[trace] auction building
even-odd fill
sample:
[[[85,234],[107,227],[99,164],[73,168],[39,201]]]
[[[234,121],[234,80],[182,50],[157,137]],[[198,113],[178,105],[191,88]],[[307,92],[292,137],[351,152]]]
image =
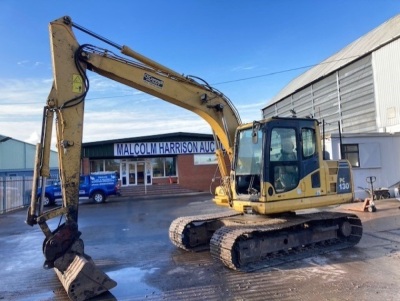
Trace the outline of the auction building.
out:
[[[215,151],[215,142],[212,134],[203,134],[178,132],[173,133],[113,140],[83,143],[82,150],[82,173],[87,174],[91,172],[108,171],[113,171],[117,172],[122,187],[143,185],[178,184],[182,187],[196,191],[209,191],[216,187],[212,185],[220,176]]]

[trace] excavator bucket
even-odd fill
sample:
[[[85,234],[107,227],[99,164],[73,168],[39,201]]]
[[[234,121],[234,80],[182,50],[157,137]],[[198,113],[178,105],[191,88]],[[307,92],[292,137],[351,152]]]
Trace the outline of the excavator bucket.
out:
[[[83,240],[79,238],[81,234],[78,230],[77,225],[74,220],[70,220],[60,226],[46,237],[43,243],[43,253],[46,259],[43,266],[46,270],[53,268],[61,282],[70,300],[79,301],[83,301],[97,296],[115,287],[118,284],[97,267],[91,257],[84,252],[84,245]],[[48,229],[47,224],[41,223],[41,228]],[[27,220],[31,219],[28,212],[28,216]]]
[[[111,289],[117,285],[115,281],[108,277],[104,272],[97,268],[92,260],[88,257],[76,255],[72,262],[63,273],[55,267],[54,269],[57,275],[71,300],[81,301],[89,299],[99,295]]]

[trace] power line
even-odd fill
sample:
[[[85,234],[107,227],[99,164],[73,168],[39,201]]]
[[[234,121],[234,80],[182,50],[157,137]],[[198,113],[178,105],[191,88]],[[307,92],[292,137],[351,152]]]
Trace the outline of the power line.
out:
[[[305,69],[313,67],[320,65],[330,64],[331,63],[360,57],[360,55],[356,55],[352,56],[340,59],[329,61],[324,62],[316,64],[309,65],[282,70],[254,76],[243,78],[232,80],[221,82],[219,82],[211,84],[212,86],[226,84],[236,82],[244,81],[258,78],[276,75],[278,74],[296,71],[298,70]],[[99,99],[116,98],[129,97],[133,95],[129,94],[126,94],[124,95],[108,96],[89,98],[85,99],[88,100],[94,100]],[[19,102],[15,103],[0,103],[0,105],[23,105],[30,104],[37,105],[37,103],[31,102]]]
[[[295,71],[308,68],[313,67],[320,65],[328,64],[339,61],[346,60],[359,57],[359,55],[354,55],[356,56],[352,56],[336,60],[329,61],[305,66],[288,69],[273,72],[256,76],[227,81],[215,83],[211,84],[214,85],[218,85],[236,82],[248,80],[258,78],[264,77],[271,76],[278,74]]]
[[[296,68],[279,71],[269,73],[256,76],[255,76],[244,78],[233,80],[222,82],[214,83],[211,85],[218,85],[230,83],[242,81],[258,78],[270,76],[282,73],[294,71],[311,67],[316,65],[310,65],[308,66],[300,67]]]

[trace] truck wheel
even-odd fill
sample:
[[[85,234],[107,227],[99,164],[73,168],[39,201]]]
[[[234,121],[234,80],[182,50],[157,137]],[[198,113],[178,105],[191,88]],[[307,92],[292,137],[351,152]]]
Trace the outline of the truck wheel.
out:
[[[54,200],[52,200],[52,199],[47,196],[49,195],[45,195],[44,199],[43,206],[47,206],[54,205]],[[40,200],[40,195],[37,200],[38,200],[39,203]]]
[[[93,195],[93,200],[97,203],[103,203],[105,200],[104,194],[101,192],[95,192]]]

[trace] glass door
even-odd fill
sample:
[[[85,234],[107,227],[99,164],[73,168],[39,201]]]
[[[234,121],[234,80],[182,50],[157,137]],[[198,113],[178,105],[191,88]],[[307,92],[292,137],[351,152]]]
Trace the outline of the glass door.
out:
[[[145,181],[146,185],[152,185],[152,165],[151,160],[146,160],[145,163]]]
[[[139,184],[152,185],[152,168],[151,161],[147,160],[146,162],[142,161],[143,162],[135,162],[123,161],[120,166],[121,182],[122,186],[137,185]]]
[[[128,185],[127,176],[127,163],[125,162],[121,162],[120,170],[121,180],[121,184],[122,186],[126,186]]]
[[[137,185],[137,163],[135,162],[129,162],[127,163],[128,175],[128,185]]]
[[[137,178],[138,184],[145,184],[145,166],[144,162],[137,162]]]

